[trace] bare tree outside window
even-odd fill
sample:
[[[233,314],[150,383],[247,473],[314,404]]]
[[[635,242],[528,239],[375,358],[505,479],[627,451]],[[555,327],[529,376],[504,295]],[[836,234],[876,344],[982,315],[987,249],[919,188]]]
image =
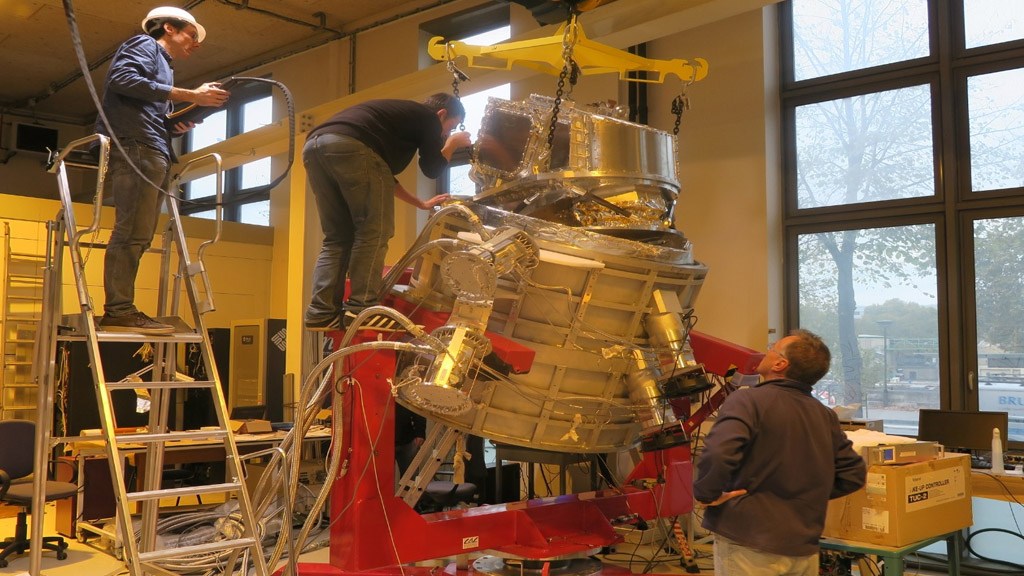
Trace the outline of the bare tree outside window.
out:
[[[863,69],[926,56],[929,52],[928,33],[928,0],[871,1],[859,0],[793,0],[793,31],[794,79],[798,81]]]

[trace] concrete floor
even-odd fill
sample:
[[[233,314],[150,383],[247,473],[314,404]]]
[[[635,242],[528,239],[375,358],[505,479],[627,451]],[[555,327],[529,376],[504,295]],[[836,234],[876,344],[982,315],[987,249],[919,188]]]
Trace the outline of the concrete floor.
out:
[[[43,552],[42,574],[46,576],[119,576],[127,573],[124,563],[115,559],[95,539],[87,543],[82,543],[69,538],[68,558],[59,562],[53,552]],[[634,573],[665,574],[689,574],[680,565],[678,556],[668,552],[656,545],[627,542],[616,546],[614,552],[597,556],[602,562],[623,567]],[[27,554],[23,556],[10,558],[8,567],[0,569],[0,575],[22,576],[28,574],[29,558]],[[713,575],[710,545],[695,546],[697,565],[702,575]],[[318,563],[328,563],[329,548],[324,547],[302,555],[299,562]],[[14,533],[14,517],[0,518],[0,537]],[[46,534],[53,534],[53,504],[47,507],[46,520],[44,524]],[[916,575],[931,576],[938,573],[920,570],[911,565],[906,567],[904,574],[908,576]],[[434,564],[443,565],[448,561],[442,560]]]

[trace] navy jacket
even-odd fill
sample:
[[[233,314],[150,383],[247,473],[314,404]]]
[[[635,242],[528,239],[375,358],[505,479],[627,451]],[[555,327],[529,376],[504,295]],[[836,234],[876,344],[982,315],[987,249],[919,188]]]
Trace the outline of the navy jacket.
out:
[[[706,509],[702,526],[743,546],[771,553],[792,556],[806,556],[816,553],[824,524],[828,501],[858,490],[866,482],[866,465],[840,427],[837,415],[812,396],[810,384],[780,378],[732,393],[721,406],[716,420],[705,440],[705,447],[698,463],[698,477],[694,484],[694,496],[700,502],[709,503],[726,491],[746,489],[748,494]]]

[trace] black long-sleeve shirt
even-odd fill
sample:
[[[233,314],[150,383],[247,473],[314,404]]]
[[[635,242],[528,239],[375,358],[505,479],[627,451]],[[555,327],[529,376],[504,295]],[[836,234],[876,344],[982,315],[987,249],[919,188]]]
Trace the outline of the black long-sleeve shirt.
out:
[[[449,163],[441,153],[444,142],[441,134],[442,126],[437,113],[421,103],[407,100],[379,99],[362,102],[337,113],[311,131],[307,139],[323,133],[341,134],[357,139],[375,152],[387,163],[393,174],[398,174],[408,166],[417,150],[419,151],[419,166],[424,175],[431,178],[437,178]]]
[[[703,503],[712,502],[724,492],[745,489],[748,494],[706,509],[702,526],[744,546],[771,553],[792,556],[806,556],[816,553],[824,524],[828,501],[858,490],[866,482],[866,465],[841,428],[836,414],[812,396],[810,385],[792,380],[779,379],[767,381],[729,396],[721,407],[715,423],[706,437],[704,451],[698,463],[698,477],[694,484],[694,498]]]

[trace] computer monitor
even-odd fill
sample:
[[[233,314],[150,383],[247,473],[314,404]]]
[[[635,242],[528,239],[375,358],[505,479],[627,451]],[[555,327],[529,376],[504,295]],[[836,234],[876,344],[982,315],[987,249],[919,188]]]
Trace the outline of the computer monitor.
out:
[[[266,405],[250,405],[248,406],[237,406],[231,409],[230,419],[235,420],[260,420],[264,419],[266,411]]]
[[[965,450],[974,451],[991,451],[992,443],[993,429],[999,429],[1004,446],[1007,438],[1008,412],[965,412],[946,410],[920,409],[917,440],[938,442],[951,451]]]

